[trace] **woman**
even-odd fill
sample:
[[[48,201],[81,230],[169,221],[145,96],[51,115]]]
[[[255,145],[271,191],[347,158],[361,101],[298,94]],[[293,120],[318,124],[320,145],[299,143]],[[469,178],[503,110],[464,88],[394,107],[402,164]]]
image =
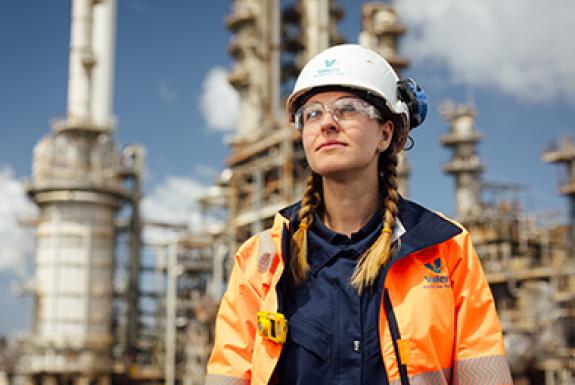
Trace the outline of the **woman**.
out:
[[[511,380],[505,359],[500,327],[490,292],[468,234],[461,226],[412,202],[402,199],[397,192],[397,161],[410,129],[422,123],[427,107],[424,93],[411,81],[400,81],[390,65],[376,53],[357,45],[342,45],[327,49],[310,60],[303,69],[287,102],[289,118],[301,132],[304,149],[311,172],[302,201],[277,213],[272,229],[250,238],[238,251],[230,280],[217,317],[215,345],[208,365],[207,384],[460,384],[510,384]]]

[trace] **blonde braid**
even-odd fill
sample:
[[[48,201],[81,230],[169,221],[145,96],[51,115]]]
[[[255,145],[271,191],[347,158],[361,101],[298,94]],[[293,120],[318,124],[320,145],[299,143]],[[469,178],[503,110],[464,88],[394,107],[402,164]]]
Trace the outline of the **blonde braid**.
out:
[[[321,180],[317,175],[312,173],[308,178],[304,195],[298,215],[299,225],[291,239],[291,247],[290,270],[293,283],[297,286],[305,282],[309,269],[309,264],[307,258],[308,228],[313,222],[313,215],[315,211],[319,206],[321,202],[321,195],[319,189],[319,184]]]
[[[383,222],[383,227],[381,233],[371,246],[360,258],[351,278],[351,284],[360,295],[365,288],[373,286],[381,269],[389,260],[392,254],[392,238],[398,207],[399,200],[397,176],[398,154],[404,142],[401,134],[395,139],[390,147],[381,155],[382,159],[383,175],[380,179],[381,187],[381,191],[385,193],[385,208]]]

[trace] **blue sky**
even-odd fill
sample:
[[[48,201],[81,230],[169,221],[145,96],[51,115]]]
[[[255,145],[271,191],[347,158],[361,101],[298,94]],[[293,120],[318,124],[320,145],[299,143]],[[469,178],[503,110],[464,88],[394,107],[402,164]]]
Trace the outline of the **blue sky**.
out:
[[[441,172],[441,165],[449,159],[450,153],[439,144],[439,137],[449,129],[438,113],[438,106],[448,99],[458,103],[473,100],[478,113],[477,128],[485,135],[478,151],[486,168],[485,181],[518,183],[527,187],[521,201],[528,212],[566,211],[566,201],[557,194],[558,168],[541,163],[540,156],[543,147],[565,134],[575,134],[575,53],[568,37],[575,34],[575,3],[569,0],[556,0],[553,7],[536,0],[469,0],[465,2],[454,0],[398,0],[400,15],[410,29],[403,41],[401,51],[413,64],[403,75],[417,79],[428,92],[431,105],[428,120],[412,134],[417,144],[409,154],[413,170],[410,182],[410,198],[448,214],[453,213],[453,180]],[[150,216],[178,219],[182,211],[194,211],[194,198],[201,194],[223,167],[228,151],[223,138],[230,133],[234,116],[223,102],[211,109],[200,107],[208,95],[230,98],[230,92],[222,81],[223,71],[230,68],[232,61],[226,51],[230,36],[223,23],[232,6],[228,0],[205,2],[177,0],[162,2],[150,0],[119,0],[116,54],[116,74],[114,112],[118,121],[116,136],[120,145],[139,143],[147,148],[146,207]],[[30,210],[17,181],[29,175],[33,146],[50,128],[50,119],[65,116],[71,1],[4,0],[0,4],[0,201],[0,334],[26,329],[29,319],[26,301],[11,297],[9,286],[22,270],[26,252],[21,252],[14,243],[21,235],[16,228],[15,217]],[[355,42],[360,29],[360,1],[338,1],[347,13],[339,28],[348,41]]]

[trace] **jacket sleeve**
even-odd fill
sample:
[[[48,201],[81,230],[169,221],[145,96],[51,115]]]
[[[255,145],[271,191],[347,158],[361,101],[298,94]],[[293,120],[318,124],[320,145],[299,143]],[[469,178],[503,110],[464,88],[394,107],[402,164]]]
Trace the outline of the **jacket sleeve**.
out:
[[[256,328],[256,314],[260,307],[262,293],[249,281],[249,265],[256,256],[252,254],[255,248],[249,241],[238,250],[226,291],[221,301],[216,320],[214,346],[208,362],[207,370],[206,385],[217,385],[221,384],[238,385],[250,384],[251,376],[252,357]]]
[[[472,245],[469,233],[464,231],[456,237],[459,245],[460,258],[452,273],[452,277],[455,305],[456,327],[454,365],[451,383],[461,385],[478,383],[494,385],[513,384],[505,355],[502,334],[491,291],[485,277],[478,257]]]

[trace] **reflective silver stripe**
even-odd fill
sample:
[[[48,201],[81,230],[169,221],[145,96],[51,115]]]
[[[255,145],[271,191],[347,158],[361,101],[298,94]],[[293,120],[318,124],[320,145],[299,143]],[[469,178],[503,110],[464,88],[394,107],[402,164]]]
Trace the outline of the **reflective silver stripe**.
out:
[[[450,384],[451,368],[447,368],[439,371],[428,372],[419,374],[413,376],[409,376],[410,385],[446,385]],[[396,379],[398,380],[393,381],[390,385],[402,385],[400,379]]]
[[[227,376],[211,374],[207,374],[204,385],[249,385],[249,380],[236,377]]]
[[[487,356],[456,361],[455,366],[453,381],[451,381],[451,368],[409,376],[410,385],[508,385],[513,384],[508,364],[504,356]],[[401,385],[400,378],[391,382],[390,385]]]
[[[276,252],[276,248],[271,235],[271,229],[262,232],[258,234],[259,238],[258,257],[258,273],[264,273],[268,271],[271,265],[274,256]]]
[[[454,378],[453,385],[495,385],[512,384],[512,380],[507,360],[503,355],[497,356],[489,356],[460,360],[455,363]]]

